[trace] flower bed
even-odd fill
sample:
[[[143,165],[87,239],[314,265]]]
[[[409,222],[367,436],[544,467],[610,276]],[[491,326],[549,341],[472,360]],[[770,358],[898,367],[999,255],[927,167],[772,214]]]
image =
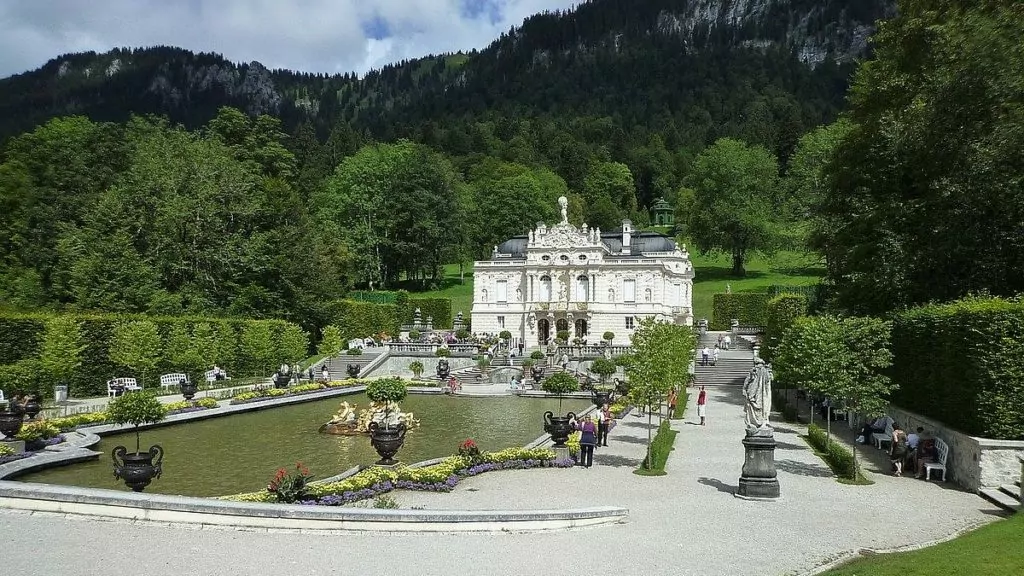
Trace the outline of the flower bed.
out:
[[[575,463],[570,459],[556,460],[554,451],[544,448],[531,449],[521,448],[510,448],[496,452],[481,453],[477,459],[467,456],[451,456],[434,465],[421,468],[407,468],[389,469],[377,467],[369,468],[338,482],[309,484],[306,499],[299,500],[299,504],[335,506],[343,505],[374,497],[395,489],[442,492],[451,492],[461,479],[496,470],[523,469],[546,467],[571,467]],[[267,491],[223,497],[227,500],[251,502],[276,502],[276,495]]]
[[[0,443],[0,465],[15,461],[32,455],[26,452],[16,454],[11,447]]]
[[[321,382],[301,385],[283,389],[275,388],[264,388],[238,394],[231,399],[230,403],[233,405],[249,403],[271,398],[289,396],[295,396],[314,393],[330,389],[347,388],[367,384],[369,380],[353,379],[348,379],[339,381]]]
[[[105,410],[49,419],[44,421],[62,432],[67,432],[82,427],[108,424],[108,416]],[[168,415],[187,413],[216,408],[219,406],[217,400],[213,398],[207,397],[190,401],[185,400],[166,404]]]

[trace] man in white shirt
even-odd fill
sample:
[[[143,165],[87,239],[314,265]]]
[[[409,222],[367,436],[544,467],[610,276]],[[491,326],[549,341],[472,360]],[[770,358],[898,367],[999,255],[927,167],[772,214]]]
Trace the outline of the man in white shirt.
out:
[[[707,366],[711,352],[709,348],[706,346],[701,350],[702,362],[702,366]]]
[[[908,449],[912,451],[917,449],[922,435],[923,435],[924,429],[923,427],[918,427],[915,432],[909,433],[907,439],[907,443]]]

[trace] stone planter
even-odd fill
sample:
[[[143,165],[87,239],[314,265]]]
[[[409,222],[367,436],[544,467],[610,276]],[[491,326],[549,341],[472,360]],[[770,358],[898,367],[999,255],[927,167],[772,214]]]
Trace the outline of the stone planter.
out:
[[[163,449],[158,445],[154,445],[146,452],[127,453],[127,449],[123,446],[115,447],[111,453],[114,464],[114,478],[122,479],[129,488],[136,492],[141,492],[155,478],[159,478],[162,472]]]
[[[24,412],[29,418],[34,420],[37,415],[42,411],[42,406],[38,396],[32,396],[24,403]]]
[[[407,430],[405,424],[400,424],[393,427],[384,427],[375,422],[369,424],[371,444],[381,457],[381,459],[375,463],[378,465],[390,466],[398,463],[394,458],[404,442],[405,435]]]
[[[612,393],[609,391],[605,391],[591,390],[592,401],[594,405],[600,408],[605,404],[611,404],[613,399]]]
[[[180,390],[183,396],[187,400],[192,400],[197,392],[198,391],[198,387],[195,383],[187,382],[180,385]]]
[[[570,422],[575,419],[576,415],[571,411],[565,416],[555,416],[550,410],[544,413],[544,429],[546,433],[550,434],[555,447],[559,448],[564,447],[567,440],[572,431]]]
[[[7,438],[13,440],[15,436],[21,429],[24,416],[20,411],[16,412],[8,410],[0,413],[0,434],[2,434]]]

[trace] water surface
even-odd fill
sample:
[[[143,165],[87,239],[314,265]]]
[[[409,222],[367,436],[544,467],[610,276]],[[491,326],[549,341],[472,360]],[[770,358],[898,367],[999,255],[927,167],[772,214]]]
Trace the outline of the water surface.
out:
[[[379,459],[367,436],[337,436],[317,433],[319,426],[330,419],[342,401],[356,404],[359,409],[369,406],[365,394],[349,396],[187,423],[141,432],[143,450],[152,444],[160,444],[166,452],[162,476],[146,488],[147,492],[200,496],[216,496],[263,489],[278,467],[293,467],[297,461],[305,464],[317,478],[332,476],[354,466],[371,464]],[[453,454],[464,439],[473,438],[484,451],[524,445],[543,434],[543,413],[547,410],[557,411],[558,400],[510,397],[478,398],[412,395],[401,403],[403,410],[412,412],[422,424],[406,436],[405,444],[397,456],[402,462],[410,463]],[[134,433],[106,436],[93,448],[105,454],[99,460],[46,470],[17,477],[20,481],[127,490],[123,483],[113,477],[110,451],[119,444],[134,450]],[[581,400],[562,400],[562,411],[579,410],[589,404]]]

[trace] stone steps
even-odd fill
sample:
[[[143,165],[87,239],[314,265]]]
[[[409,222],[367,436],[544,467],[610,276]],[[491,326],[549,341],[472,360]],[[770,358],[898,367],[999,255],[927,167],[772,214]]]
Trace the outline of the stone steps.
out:
[[[331,358],[325,363],[333,379],[348,378],[347,367],[350,364],[358,365],[361,369],[375,360],[380,353],[378,352],[365,352],[357,356],[351,356],[344,354]],[[318,378],[320,373],[320,367],[317,367],[315,371]]]
[[[983,498],[996,505],[1007,512],[1014,513],[1021,511],[1022,507],[1022,503],[1020,499],[1020,482],[1003,485],[998,488],[983,488],[979,493]]]

